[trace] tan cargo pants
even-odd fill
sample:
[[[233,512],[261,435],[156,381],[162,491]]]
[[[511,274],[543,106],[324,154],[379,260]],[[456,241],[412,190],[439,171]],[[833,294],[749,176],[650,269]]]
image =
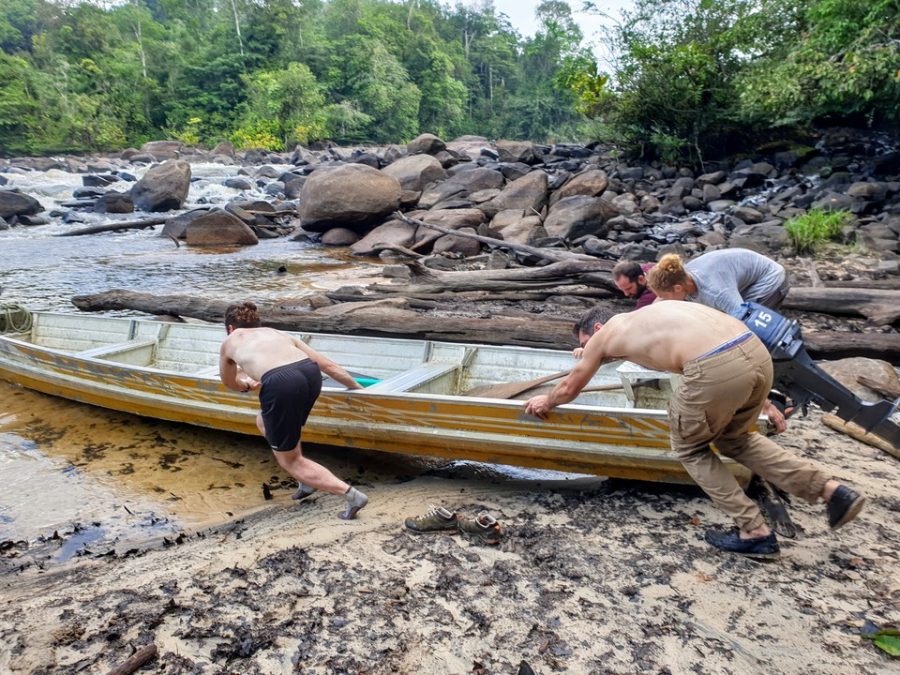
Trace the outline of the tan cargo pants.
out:
[[[685,363],[682,382],[669,401],[670,443],[687,471],[718,507],[731,516],[742,530],[749,531],[763,525],[764,519],[757,505],[748,497],[717,455],[709,448],[712,442],[720,454],[733,459],[787,492],[813,502],[819,498],[829,477],[810,461],[798,457],[756,431],[757,419],[772,385],[773,371],[770,355],[760,340],[754,336],[722,353]]]

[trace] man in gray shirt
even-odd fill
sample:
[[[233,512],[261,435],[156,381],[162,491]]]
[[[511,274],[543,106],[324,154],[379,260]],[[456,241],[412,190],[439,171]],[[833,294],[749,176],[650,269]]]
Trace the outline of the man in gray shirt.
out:
[[[659,298],[698,302],[717,309],[733,316],[739,316],[741,302],[752,301],[777,310],[788,293],[789,287],[785,268],[768,258],[749,249],[734,248],[709,252],[692,260],[685,265],[679,255],[671,254],[664,256],[648,276],[648,284]]]

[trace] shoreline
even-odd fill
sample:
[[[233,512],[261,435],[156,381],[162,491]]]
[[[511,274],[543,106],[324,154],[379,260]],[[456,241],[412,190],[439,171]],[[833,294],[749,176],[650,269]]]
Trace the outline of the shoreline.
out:
[[[230,527],[159,549],[75,561],[45,573],[36,568],[2,576],[0,669],[9,672],[107,670],[150,641],[160,649],[153,672],[182,672],[196,669],[229,672],[355,672],[508,673],[524,659],[535,672],[752,672],[887,673],[895,663],[858,634],[866,620],[880,626],[900,621],[900,504],[892,487],[900,480],[900,466],[893,457],[824,428],[817,415],[795,421],[778,441],[867,493],[869,503],[858,520],[833,534],[828,530],[823,506],[793,502],[791,513],[801,532],[796,540],[781,539],[783,554],[774,564],[759,563],[714,552],[702,540],[703,530],[727,522],[697,488],[593,479],[540,484],[418,477],[411,481],[379,486],[356,521],[338,521],[339,499],[322,494],[291,505],[282,500]],[[484,508],[501,520],[505,535],[500,547],[482,547],[451,535],[414,535],[403,531],[402,518],[422,514],[432,502],[473,515]]]

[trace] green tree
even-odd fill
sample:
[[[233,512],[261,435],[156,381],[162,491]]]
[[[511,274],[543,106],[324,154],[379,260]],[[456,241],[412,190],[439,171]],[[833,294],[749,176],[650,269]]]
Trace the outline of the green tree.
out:
[[[834,118],[869,123],[897,123],[900,119],[900,4],[895,0],[871,0],[867,3],[848,0],[811,0],[801,15],[797,41],[779,45],[749,67],[740,80],[740,101],[744,118],[758,123],[807,124],[823,118]]]
[[[248,99],[242,124],[235,133],[236,144],[242,147],[273,147],[272,138],[277,139],[277,149],[291,148],[295,143],[305,143],[323,137],[326,126],[325,98],[314,75],[305,64],[293,63],[280,71],[259,71],[244,78],[248,89]]]

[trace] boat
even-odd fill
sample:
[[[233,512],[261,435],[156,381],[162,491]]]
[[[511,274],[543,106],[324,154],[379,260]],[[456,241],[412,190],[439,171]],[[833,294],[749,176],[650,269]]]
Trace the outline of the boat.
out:
[[[520,347],[461,344],[428,340],[293,333],[316,350],[333,359],[370,386],[352,391],[328,379],[303,431],[304,442],[642,480],[682,483],[691,481],[669,446],[665,404],[676,377],[623,361],[603,365],[577,400],[553,410],[546,421],[525,414],[522,401],[539,390],[528,391],[511,400],[466,394],[494,384],[526,381],[570,369],[574,362],[570,352]],[[219,347],[226,334],[223,326],[77,314],[33,312],[30,329],[0,334],[0,378],[29,389],[135,415],[258,436],[255,420],[259,405],[254,395],[230,391],[221,384],[218,373]],[[749,479],[749,471],[725,458],[726,465],[743,483]]]

